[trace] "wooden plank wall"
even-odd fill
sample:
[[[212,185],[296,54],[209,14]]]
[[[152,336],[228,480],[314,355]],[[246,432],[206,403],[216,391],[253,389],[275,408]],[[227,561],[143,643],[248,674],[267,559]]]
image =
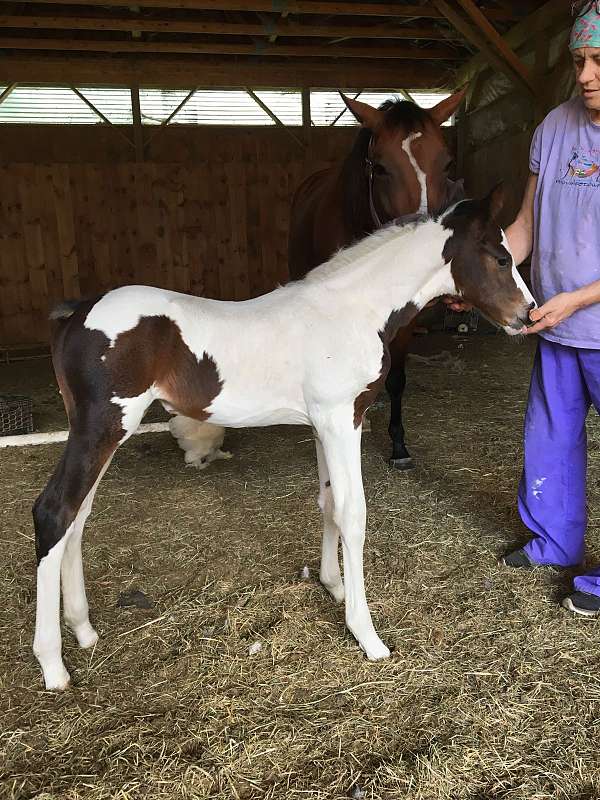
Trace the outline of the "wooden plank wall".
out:
[[[61,299],[92,296],[108,289],[128,283],[145,283],[215,298],[241,300],[264,293],[287,279],[287,233],[291,196],[304,175],[335,161],[350,148],[356,130],[319,131],[308,148],[302,149],[284,130],[232,131],[217,129],[173,133],[170,148],[168,136],[163,136],[149,162],[138,164],[130,162],[131,155],[113,139],[111,152],[89,142],[96,135],[93,129],[67,132],[81,137],[82,147],[71,145],[62,150],[64,161],[43,162],[44,155],[56,155],[61,128],[36,136],[36,157],[27,162],[27,147],[19,151],[14,139],[2,152],[11,151],[12,159],[0,164],[0,345],[35,343],[49,340],[48,312]],[[95,162],[80,162],[81,152],[97,154]],[[14,158],[20,152],[24,160]]]

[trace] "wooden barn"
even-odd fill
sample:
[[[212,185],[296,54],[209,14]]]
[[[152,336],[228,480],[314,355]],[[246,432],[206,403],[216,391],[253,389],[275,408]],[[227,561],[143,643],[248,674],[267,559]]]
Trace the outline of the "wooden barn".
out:
[[[388,466],[389,405],[384,392],[370,410],[362,441],[362,471],[368,514],[364,555],[366,589],[377,630],[392,652],[391,659],[368,661],[344,625],[344,612],[319,585],[322,523],[311,429],[294,425],[227,429],[223,446],[233,456],[187,469],[161,408],[150,407],[144,432],[120,449],[97,494],[83,544],[91,619],[101,638],[85,650],[64,630],[62,651],[72,682],[64,694],[46,690],[32,651],[36,605],[36,548],[31,509],[60,457],[69,426],[52,368],[50,312],[66,300],[92,299],[123,285],[148,285],[216,300],[243,301],[266,294],[289,280],[288,244],[293,196],[307,176],[345,162],[361,128],[340,94],[374,108],[395,97],[431,109],[463,89],[461,102],[441,127],[451,181],[462,179],[467,197],[483,198],[501,181],[505,197],[498,221],[504,228],[516,218],[530,173],[529,150],[534,131],[550,110],[578,94],[569,43],[573,4],[563,0],[146,0],[4,0],[0,5],[0,574],[5,613],[0,616],[0,799],[164,800],[206,798],[426,800],[597,800],[600,796],[599,676],[600,622],[571,615],[559,604],[583,569],[511,570],[498,561],[528,537],[516,506],[523,459],[522,427],[537,336],[509,340],[475,311],[425,308],[408,348],[404,423],[416,469],[397,471]],[[586,568],[600,563],[600,424],[588,419],[588,523]],[[519,269],[529,285],[528,260]]]

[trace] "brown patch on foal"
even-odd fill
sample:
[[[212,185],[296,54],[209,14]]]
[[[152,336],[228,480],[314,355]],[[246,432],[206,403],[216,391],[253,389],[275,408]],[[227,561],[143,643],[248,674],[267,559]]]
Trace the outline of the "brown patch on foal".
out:
[[[354,402],[354,427],[358,428],[361,424],[365,413],[372,404],[383,387],[391,365],[390,344],[396,337],[400,328],[408,326],[418,313],[418,308],[414,303],[408,302],[402,309],[394,310],[390,315],[379,335],[383,345],[383,350],[380,373],[376,379],[367,385],[366,389],[357,396]]]
[[[178,325],[166,316],[143,317],[136,327],[119,335],[113,348],[107,350],[104,363],[109,372],[113,391],[118,397],[134,397],[141,394],[154,384],[160,392],[160,399],[166,401],[181,414],[204,422],[211,416],[207,409],[221,391],[223,383],[220,379],[216,363],[205,351],[199,360],[184,342]]]

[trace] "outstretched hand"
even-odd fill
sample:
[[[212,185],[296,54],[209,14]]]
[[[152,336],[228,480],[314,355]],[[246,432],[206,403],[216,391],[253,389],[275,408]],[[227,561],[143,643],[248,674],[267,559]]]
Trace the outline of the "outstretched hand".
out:
[[[540,307],[535,308],[531,310],[529,315],[534,324],[526,328],[525,333],[529,335],[547,329],[552,328],[570,317],[580,306],[577,296],[575,292],[563,292],[556,295]]]

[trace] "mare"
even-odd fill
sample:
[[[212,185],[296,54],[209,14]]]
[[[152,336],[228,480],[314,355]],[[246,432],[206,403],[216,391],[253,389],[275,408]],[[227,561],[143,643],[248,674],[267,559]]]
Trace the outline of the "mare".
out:
[[[449,170],[452,160],[440,127],[457,109],[464,95],[464,90],[445,99],[428,111],[411,102],[389,99],[378,108],[341,96],[362,127],[352,150],[342,163],[310,175],[297,189],[292,203],[288,255],[290,279],[299,279],[332,256],[338,250],[360,240],[392,220],[403,221],[422,215],[438,213],[463,197],[462,183],[449,180]],[[416,318],[401,327],[390,345],[391,365],[386,384],[391,403],[389,432],[392,442],[390,465],[398,469],[412,468],[413,461],[406,447],[402,415],[402,398],[406,383],[405,360]]]
[[[495,220],[502,200],[498,188],[482,201],[462,201],[439,218],[404,226],[391,225],[334,256],[305,277],[258,298],[241,302],[214,301],[148,286],[125,286],[94,300],[65,303],[53,312],[52,357],[71,429],[62,457],[33,508],[37,561],[37,604],[34,649],[48,689],[64,689],[70,678],[62,660],[60,621],[61,587],[65,622],[83,648],[95,645],[99,636],[90,624],[81,553],[82,533],[98,486],[117,448],[133,434],[150,404],[158,399],[169,411],[224,426],[243,427],[285,423],[312,425],[315,437],[323,527],[320,580],[337,602],[345,601],[346,624],[370,660],[384,658],[390,653],[375,631],[365,595],[363,569],[366,508],[361,472],[362,418],[388,376],[390,348],[399,328],[406,325],[428,301],[445,293],[463,296],[512,334],[522,331],[534,301],[514,267],[504,234]],[[339,538],[342,542],[344,580],[338,558]]]

